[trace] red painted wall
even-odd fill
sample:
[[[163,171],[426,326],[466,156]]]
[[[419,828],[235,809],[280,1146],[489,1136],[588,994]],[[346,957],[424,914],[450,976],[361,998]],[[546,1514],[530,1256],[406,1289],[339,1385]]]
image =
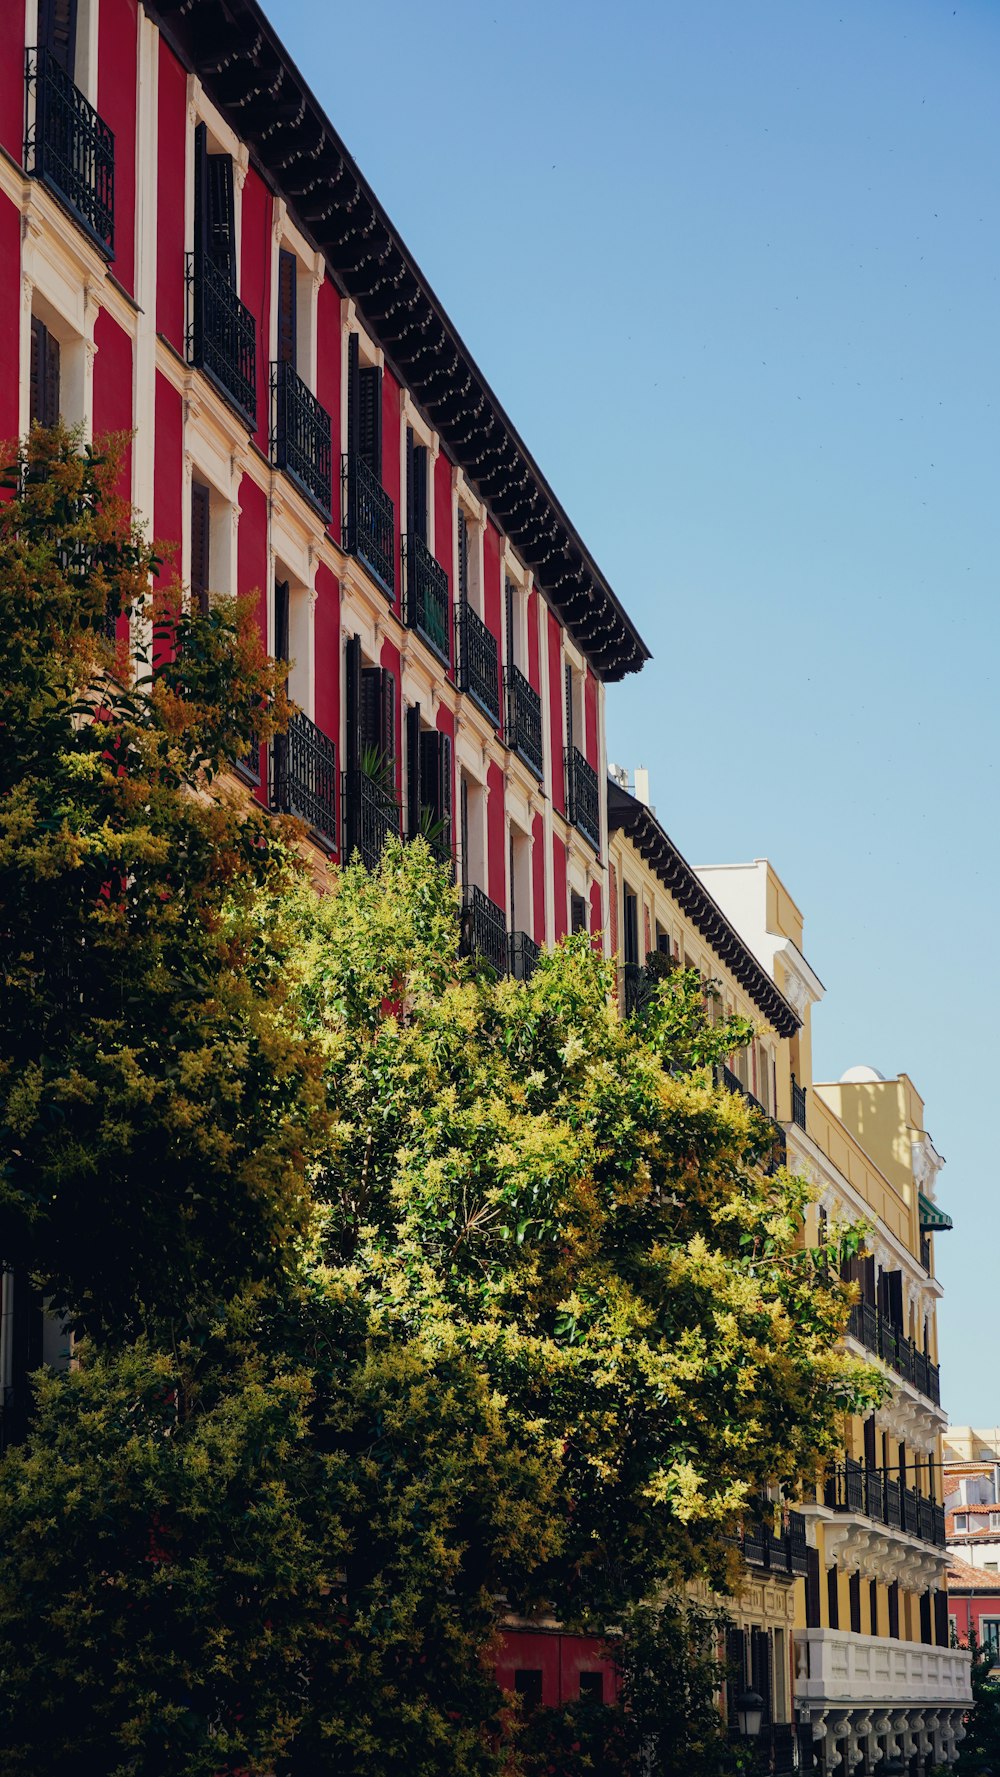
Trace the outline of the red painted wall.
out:
[[[0,367],[0,439],[13,440],[18,433],[18,378],[21,290],[20,255],[21,226],[19,211],[0,193]]]
[[[539,624],[542,602],[533,587],[529,595],[527,628],[528,632],[528,674],[529,682],[536,691],[541,691]]]
[[[247,173],[242,196],[241,276],[240,296],[256,320],[256,378],[257,388],[255,440],[265,455],[269,454],[269,314],[270,304],[272,195],[252,167]]]
[[[600,884],[595,882],[591,885],[590,896],[590,932],[596,941],[603,930],[603,918],[601,889]],[[595,942],[595,948],[600,948],[599,943]]]
[[[19,165],[23,162],[24,104],[24,79],[25,13],[24,0],[4,0],[2,12],[4,39],[3,52],[0,56],[0,143]]]
[[[488,895],[497,906],[506,908],[506,861],[505,854],[506,838],[504,777],[502,768],[497,763],[490,763],[487,773],[488,801],[487,808]]]
[[[136,167],[137,58],[138,14],[137,0],[101,0],[98,33],[98,85],[97,110],[115,134],[115,245],[114,276],[130,293],[134,293],[134,246]]]
[[[533,930],[532,935],[536,943],[545,944],[545,868],[544,823],[543,816],[539,813],[534,816],[532,831],[533,842],[532,859],[533,893]]]
[[[605,1702],[617,1701],[619,1686],[617,1669],[606,1645],[595,1637],[577,1636],[555,1632],[504,1631],[496,1669],[497,1679],[503,1690],[514,1691],[517,1670],[542,1671],[542,1706],[552,1707],[575,1700],[580,1696],[580,1673],[585,1672],[601,1672],[604,1677]]]
[[[131,339],[103,307],[97,314],[94,334],[97,351],[94,364],[93,421],[95,437],[113,431],[131,431],[133,423],[133,376]],[[132,445],[129,441],[124,456],[120,490],[125,497],[131,497],[131,467]]]
[[[963,1595],[948,1589],[948,1614],[955,1617],[958,1640],[961,1645],[969,1645],[970,1626],[975,1630],[977,1641],[982,1645],[984,1638],[981,1622],[983,1618],[1000,1619],[1000,1588],[994,1576],[983,1572],[983,1590]],[[995,1588],[991,1591],[987,1589],[988,1581]]]
[[[588,667],[585,678],[586,748],[586,757],[588,762],[595,771],[599,771],[598,703],[598,682]]]
[[[383,372],[382,389],[383,406],[382,411],[383,430],[382,451],[382,486],[394,503],[394,537],[395,593],[397,608],[401,608],[402,581],[400,543],[401,528],[405,520],[400,509],[401,476],[400,471],[400,386],[389,370]]]
[[[186,75],[182,66],[161,38],[159,48],[158,127],[157,258],[157,328],[182,355],[184,351],[185,288],[184,283],[184,227],[187,112]]]
[[[553,886],[554,908],[554,938],[556,942],[565,935],[568,929],[568,897],[567,856],[565,844],[557,835],[553,835]]]
[[[333,485],[331,533],[338,541],[341,534],[341,500],[340,489],[341,457],[344,446],[340,433],[341,419],[342,348],[341,329],[341,302],[338,292],[325,277],[318,292],[317,319],[317,398],[331,416],[333,467]]]
[[[551,612],[547,612],[548,632],[548,665],[553,784],[552,799],[554,808],[561,813],[565,812],[564,728],[564,696],[561,651],[561,632],[559,623]]]

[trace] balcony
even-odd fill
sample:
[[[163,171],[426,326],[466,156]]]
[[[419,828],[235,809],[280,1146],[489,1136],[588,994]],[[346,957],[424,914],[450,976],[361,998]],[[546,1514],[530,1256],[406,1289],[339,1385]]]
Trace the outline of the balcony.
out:
[[[391,790],[361,769],[344,772],[343,782],[345,838],[344,847],[345,860],[350,861],[356,851],[367,869],[376,869],[388,838],[400,834],[400,807]]]
[[[795,1631],[796,1678],[795,1689],[796,1703],[949,1704],[967,1707],[971,1698],[970,1655],[967,1649],[954,1649],[830,1629],[810,1628]]]
[[[764,1164],[764,1171],[770,1175],[787,1163],[787,1144],[784,1132],[772,1118],[761,1103],[734,1071],[725,1064],[721,1064],[716,1070],[716,1084],[730,1092],[744,1097],[770,1127],[772,1134],[771,1150]]]
[[[787,1513],[780,1530],[775,1531],[775,1507],[764,1499],[747,1516],[736,1543],[748,1565],[761,1568],[778,1576],[792,1577],[807,1572],[806,1518],[795,1510]]]
[[[114,135],[49,51],[41,47],[27,52],[26,81],[28,95],[34,94],[34,120],[25,140],[25,168],[52,191],[107,259],[114,257],[114,184],[115,162]]]
[[[498,651],[496,638],[468,602],[460,601],[456,608],[456,623],[459,647],[458,680],[460,689],[470,694],[495,726],[499,726],[500,718]]]
[[[792,1122],[805,1132],[807,1125],[807,1089],[797,1083],[793,1074],[791,1081],[791,1096]]]
[[[512,666],[507,668],[504,675],[506,700],[505,723],[505,740],[507,745],[519,755],[540,781],[544,775],[541,698],[518,668]]]
[[[285,472],[328,522],[332,509],[332,437],[330,416],[288,362],[278,360],[271,367],[272,416],[271,455],[276,468]]]
[[[461,924],[461,954],[487,965],[498,977],[506,975],[508,969],[509,951],[505,912],[475,885],[467,885],[464,891]]]
[[[827,1475],[823,1495],[825,1505],[830,1510],[864,1517],[939,1548],[945,1548],[945,1518],[943,1506],[922,1497],[913,1489],[903,1486],[891,1471],[867,1467],[856,1461],[850,1459],[832,1468]]]
[[[346,453],[342,458],[343,532],[345,549],[364,563],[392,600],[395,595],[394,548],[394,504],[368,465],[357,453]]]
[[[297,712],[291,717],[286,735],[277,735],[272,743],[270,801],[275,810],[297,816],[303,820],[332,847],[336,846],[337,829],[336,818],[336,751],[334,743],[303,713]]]
[[[597,774],[576,747],[569,747],[565,754],[567,811],[568,818],[599,853],[600,849],[600,809],[599,786]]]
[[[509,947],[510,951],[509,964],[509,972],[514,979],[527,982],[530,978],[541,954],[541,947],[523,930],[510,933]]]
[[[407,535],[403,539],[403,553],[405,576],[405,622],[420,635],[446,667],[450,664],[449,618],[450,614],[448,576],[420,537]]]
[[[853,1304],[849,1313],[847,1332],[935,1405],[940,1405],[940,1367],[917,1348],[915,1344],[885,1318],[878,1310],[867,1302]]]
[[[189,301],[189,322],[187,338],[187,360],[207,375],[252,431],[256,426],[256,346],[254,317],[237,295],[225,273],[201,252],[187,254],[187,281]]]

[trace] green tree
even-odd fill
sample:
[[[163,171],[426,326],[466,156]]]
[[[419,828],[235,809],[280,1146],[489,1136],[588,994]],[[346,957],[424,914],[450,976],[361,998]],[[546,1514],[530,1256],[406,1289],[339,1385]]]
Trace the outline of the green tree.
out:
[[[971,1669],[972,1708],[968,1719],[966,1737],[960,1743],[956,1771],[959,1777],[984,1777],[1000,1772],[1000,1684],[996,1679],[997,1663],[995,1644],[980,1643],[973,1629],[969,1642],[972,1654]]]
[[[258,915],[262,891],[276,893],[294,874],[290,853],[262,809],[230,794],[217,773],[229,757],[245,755],[285,716],[280,683],[263,653],[250,608],[223,601],[206,614],[182,609],[174,586],[153,605],[148,590],[156,559],[116,489],[122,440],[94,453],[71,433],[35,429],[6,474],[13,497],[0,506],[0,969],[0,1259],[26,1272],[84,1326],[121,1341],[156,1320],[181,1324],[205,1302],[286,1261],[295,1237],[309,1222],[304,1156],[323,1096],[314,1057],[286,1006],[280,928],[262,931]],[[120,614],[130,618],[139,676],[114,631]]]
[[[273,824],[219,776],[282,713],[275,679],[239,607],[151,613],[158,668],[136,683],[105,630],[109,610],[143,622],[151,554],[111,492],[115,467],[37,433],[19,456],[14,499],[0,516],[0,591],[8,621],[0,886],[8,990],[0,1024],[4,1250],[68,1305],[91,1335],[73,1374],[40,1379],[36,1424],[0,1471],[0,1739],[12,1774],[72,1768],[89,1777],[265,1776],[512,1777],[538,1754],[492,1677],[496,1625],[503,1612],[554,1611],[568,1628],[633,1628],[637,1662],[629,1691],[643,1746],[623,1745],[620,1720],[549,1719],[565,1757],[608,1728],[607,1759],[709,1759],[700,1702],[685,1733],[641,1700],[665,1650],[701,1645],[658,1601],[696,1577],[723,1586],[733,1572],[729,1534],[749,1498],[775,1479],[792,1495],[838,1446],[838,1418],[879,1398],[879,1378],[835,1348],[849,1305],[836,1261],[858,1238],[833,1229],[828,1247],[801,1246],[805,1186],[776,1165],[773,1127],[744,1100],[715,1088],[713,1065],[750,1035],[742,1021],[710,1022],[694,975],[668,973],[632,1021],[618,1017],[611,968],[580,938],[542,959],[527,986],[459,961],[456,894],[424,842],[389,846],[377,873],[352,865],[319,897]],[[691,1696],[703,1697],[705,1666],[694,1659]]]

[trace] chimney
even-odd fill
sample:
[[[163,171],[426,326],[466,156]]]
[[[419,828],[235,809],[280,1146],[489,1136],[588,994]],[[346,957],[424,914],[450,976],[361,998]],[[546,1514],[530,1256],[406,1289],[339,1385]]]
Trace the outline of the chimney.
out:
[[[650,802],[649,787],[649,770],[644,767],[636,767],[634,777],[634,792],[635,798],[648,807]]]

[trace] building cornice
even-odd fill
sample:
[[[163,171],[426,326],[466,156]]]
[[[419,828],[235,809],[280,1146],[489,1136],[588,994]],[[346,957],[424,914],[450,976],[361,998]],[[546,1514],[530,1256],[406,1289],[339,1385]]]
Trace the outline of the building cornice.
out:
[[[671,841],[647,805],[641,802],[609,777],[607,792],[609,832],[620,831],[630,840],[661,883],[675,899],[781,1037],[791,1037],[802,1023],[791,1005],[727,919],[698,876]]]
[[[399,372],[453,458],[469,474],[500,530],[506,534],[598,676],[612,682],[642,668],[649,652],[389,218],[255,0],[144,0],[145,8],[257,161]]]

